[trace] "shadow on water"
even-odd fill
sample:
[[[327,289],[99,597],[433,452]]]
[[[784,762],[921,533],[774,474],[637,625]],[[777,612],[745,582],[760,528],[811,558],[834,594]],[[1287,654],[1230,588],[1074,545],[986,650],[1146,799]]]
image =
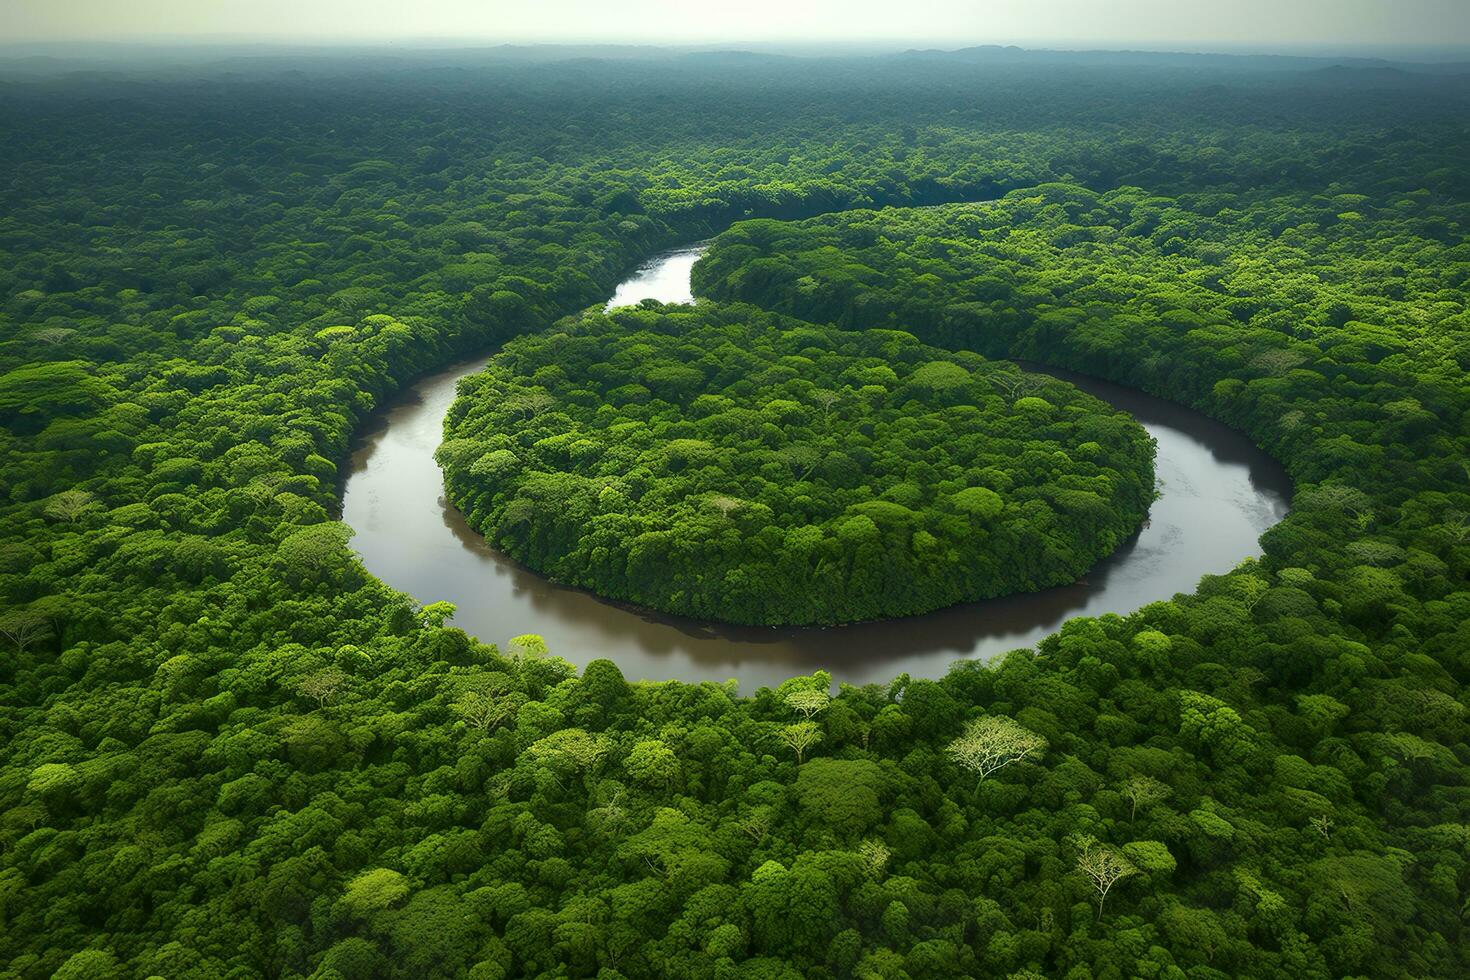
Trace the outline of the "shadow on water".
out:
[[[1285,514],[1292,486],[1283,468],[1239,433],[1190,409],[1108,382],[1028,363],[1025,368],[1059,377],[1133,415],[1158,441],[1157,473],[1163,488],[1145,526],[1076,584],[960,605],[923,616],[829,628],[745,628],[669,616],[604,600],[585,591],[555,584],[492,549],[444,499],[441,474],[433,459],[457,380],[485,365],[481,356],[425,378],[376,411],[359,436],[344,483],[343,518],[358,531],[353,544],[372,574],[425,602],[448,599],[458,607],[454,624],[490,643],[530,630],[544,635],[552,651],[580,665],[597,658],[613,659],[630,679],[740,680],[745,691],[822,668],[848,683],[884,682],[899,673],[938,677],[957,659],[991,656],[1035,643],[1073,616],[1128,612],[1193,587],[1203,574],[1224,572],[1258,550],[1257,538]],[[689,301],[689,272],[702,250],[688,245],[648,262],[617,288],[612,305],[649,297],[671,302]]]

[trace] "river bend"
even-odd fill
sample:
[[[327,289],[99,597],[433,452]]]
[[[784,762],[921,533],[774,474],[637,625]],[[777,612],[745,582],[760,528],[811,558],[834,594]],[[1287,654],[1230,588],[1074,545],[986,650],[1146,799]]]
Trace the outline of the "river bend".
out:
[[[959,605],[923,616],[829,628],[738,627],[690,620],[623,606],[550,582],[490,548],[444,497],[441,473],[433,458],[458,379],[484,366],[481,356],[423,378],[378,409],[360,432],[345,480],[342,518],[357,531],[353,545],[370,573],[423,602],[450,600],[458,609],[453,623],[489,643],[527,632],[542,633],[553,652],[580,666],[600,657],[614,660],[629,679],[701,681],[739,678],[743,692],[822,668],[849,683],[885,682],[903,671],[917,677],[940,677],[956,659],[986,657],[1034,644],[1073,616],[1129,612],[1193,588],[1203,574],[1226,572],[1247,556],[1259,554],[1258,537],[1286,514],[1292,485],[1283,468],[1239,433],[1183,406],[1109,383],[1057,369],[1027,366],[1065,380],[1134,416],[1158,442],[1156,469],[1162,492],[1143,528],[1075,585]],[[684,246],[653,258],[617,287],[609,306],[631,304],[645,298],[691,303],[690,272],[703,246]]]

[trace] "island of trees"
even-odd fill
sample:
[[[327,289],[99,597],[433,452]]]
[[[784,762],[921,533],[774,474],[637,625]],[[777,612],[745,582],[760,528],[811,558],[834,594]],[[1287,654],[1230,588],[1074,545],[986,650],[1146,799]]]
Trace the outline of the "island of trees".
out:
[[[673,613],[751,624],[834,623],[923,612],[962,601],[1072,582],[1137,528],[1153,495],[1152,441],[1135,421],[1062,382],[969,354],[938,351],[897,330],[842,331],[779,318],[745,306],[660,307],[652,303],[611,313],[591,313],[506,345],[484,373],[461,381],[461,396],[446,420],[446,439],[439,452],[450,497],[499,549],[560,580]]]

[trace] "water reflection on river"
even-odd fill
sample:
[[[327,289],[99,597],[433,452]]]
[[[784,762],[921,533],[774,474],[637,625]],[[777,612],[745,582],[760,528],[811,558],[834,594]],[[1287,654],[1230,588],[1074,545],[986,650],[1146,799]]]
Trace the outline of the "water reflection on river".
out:
[[[579,665],[604,657],[614,660],[629,679],[740,680],[744,692],[820,668],[849,683],[886,681],[901,672],[939,677],[956,658],[989,656],[1035,643],[1072,616],[1131,611],[1193,587],[1202,574],[1223,572],[1259,550],[1256,538],[1285,514],[1291,487],[1283,468],[1237,432],[1176,404],[1069,372],[1045,369],[1133,415],[1158,441],[1157,469],[1163,492],[1144,528],[1076,585],[957,606],[925,616],[843,627],[781,629],[737,627],[687,620],[620,606],[550,582],[493,551],[443,498],[442,476],[433,459],[457,379],[484,366],[483,356],[425,378],[374,414],[353,454],[343,497],[343,519],[358,531],[353,543],[371,573],[425,603],[445,599],[459,607],[453,623],[490,643],[524,632],[541,633],[553,652]],[[618,286],[610,306],[651,298],[672,302],[689,302],[689,273],[701,249],[693,245],[665,253]]]

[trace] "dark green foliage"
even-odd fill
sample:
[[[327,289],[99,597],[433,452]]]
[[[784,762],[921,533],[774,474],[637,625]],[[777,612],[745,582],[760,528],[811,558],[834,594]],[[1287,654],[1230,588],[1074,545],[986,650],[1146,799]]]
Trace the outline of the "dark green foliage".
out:
[[[233,79],[7,81],[0,109],[0,972],[27,980],[59,977],[1008,977],[1457,977],[1467,975],[1470,551],[1467,485],[1466,90],[1455,77],[1175,68],[986,65],[920,55],[859,61],[699,58],[427,70],[420,62],[315,67],[303,78],[237,63]],[[1028,187],[996,207],[856,214],[809,224],[742,224],[699,269],[704,289],[819,322],[910,329],[926,343],[1071,365],[1190,402],[1248,431],[1290,465],[1302,490],[1259,561],[1132,614],[1071,621],[1036,650],[888,686],[840,690],[799,768],[787,741],[792,688],[829,688],[824,675],[738,699],[732,686],[630,683],[604,662],[577,672],[526,637],[496,649],[363,574],[333,522],[335,472],[364,413],[415,374],[600,302],[623,272],[659,247],[749,216],[789,218],[850,206],[990,198]],[[1045,749],[979,779],[945,750],[972,720],[1004,716],[1045,739]],[[1098,905],[1075,859],[1100,847],[1136,868]]]
[[[705,305],[696,308],[634,309],[584,316],[507,345],[485,373],[464,380],[439,453],[449,495],[486,536],[509,554],[557,579],[674,613],[746,623],[830,623],[925,612],[951,603],[1072,582],[1137,527],[1152,497],[1152,442],[1136,423],[1061,381],[1024,377],[1014,367],[925,347],[898,330],[850,333],[781,320],[751,308]],[[1020,384],[1028,396],[1007,397]]]

